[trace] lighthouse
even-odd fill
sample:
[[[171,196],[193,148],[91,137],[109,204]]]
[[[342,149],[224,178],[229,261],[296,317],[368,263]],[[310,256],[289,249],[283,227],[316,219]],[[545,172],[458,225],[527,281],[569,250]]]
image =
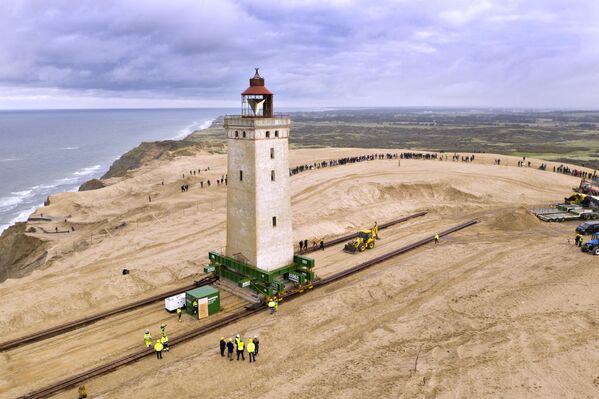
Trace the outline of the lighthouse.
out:
[[[227,202],[226,247],[224,253],[213,251],[209,252],[210,265],[204,268],[204,272],[216,274],[221,280],[232,281],[242,288],[247,288],[269,297],[283,292],[291,285],[310,285],[316,276],[312,270],[315,265],[314,260],[305,256],[295,255],[293,247],[289,173],[288,144],[291,122],[289,116],[274,114],[273,94],[265,85],[265,81],[256,67],[255,74],[249,80],[249,87],[241,93],[241,115],[225,116],[224,125],[228,148],[227,175]]]
[[[226,256],[243,261],[259,269],[270,271],[293,263],[292,219],[291,212],[289,178],[288,143],[290,127],[290,119],[285,116],[278,116],[273,113],[273,94],[265,85],[265,81],[256,67],[255,75],[249,81],[249,86],[241,95],[241,116],[226,116],[224,123],[228,147],[227,227]]]

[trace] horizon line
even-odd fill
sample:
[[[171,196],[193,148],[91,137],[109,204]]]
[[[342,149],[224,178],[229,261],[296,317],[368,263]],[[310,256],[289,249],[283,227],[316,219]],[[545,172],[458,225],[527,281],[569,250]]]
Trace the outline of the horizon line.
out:
[[[585,107],[544,107],[540,106],[536,107],[528,106],[479,106],[475,105],[469,106],[432,106],[418,105],[412,106],[390,105],[370,106],[331,105],[327,106],[289,106],[277,107],[280,109],[298,109],[290,112],[301,112],[301,110],[364,110],[389,109],[397,109],[456,110],[472,110],[517,111],[550,112],[562,111],[573,112],[599,112],[599,108]],[[52,111],[114,111],[153,110],[198,110],[237,109],[237,107],[145,107],[100,107],[74,108],[70,107],[60,108],[0,108],[0,112],[29,112]]]

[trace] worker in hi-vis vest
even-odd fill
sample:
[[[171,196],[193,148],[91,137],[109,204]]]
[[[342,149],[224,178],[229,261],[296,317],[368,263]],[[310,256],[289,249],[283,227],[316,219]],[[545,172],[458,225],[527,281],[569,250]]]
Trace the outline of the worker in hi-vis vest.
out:
[[[238,361],[241,355],[242,360],[245,360],[244,356],[244,352],[245,344],[243,341],[244,340],[239,339],[237,346],[237,359]]]
[[[163,344],[159,341],[161,340],[157,340],[156,344],[154,345],[154,349],[156,353],[157,357],[157,359],[162,359]]]
[[[247,349],[249,356],[249,363],[254,362],[256,361],[255,356],[255,344],[254,344],[252,339],[249,339],[248,346],[247,344]]]
[[[146,329],[144,335],[144,341],[146,348],[149,348],[151,346],[152,342],[152,337],[148,329]]]

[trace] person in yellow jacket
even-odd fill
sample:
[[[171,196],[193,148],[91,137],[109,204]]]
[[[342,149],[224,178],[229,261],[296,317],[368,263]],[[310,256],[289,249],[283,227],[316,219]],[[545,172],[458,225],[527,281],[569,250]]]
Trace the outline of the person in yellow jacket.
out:
[[[275,310],[276,304],[274,299],[270,299],[268,303],[268,307],[271,315],[275,313]]]
[[[164,335],[162,335],[159,342],[163,345],[163,349],[166,351],[169,351],[168,337],[165,333]]]
[[[152,337],[148,329],[146,329],[144,335],[144,341],[146,348],[149,348],[152,344]]]
[[[87,388],[85,384],[81,386],[79,386],[78,391],[78,393],[79,399],[86,399],[88,396],[87,392]]]
[[[374,226],[372,230],[372,234],[375,239],[380,239],[380,237],[378,235],[379,228],[377,223],[375,220]]]
[[[437,244],[439,243],[440,239],[440,237],[438,233],[435,233],[434,239],[434,243]]]
[[[178,318],[178,322],[181,322],[182,311],[181,307],[178,307],[176,311],[177,316]]]
[[[244,340],[239,339],[237,346],[237,359],[238,361],[240,357],[240,355],[243,361],[245,360],[244,355],[245,343],[242,341]]]
[[[255,345],[252,339],[249,339],[248,346],[247,344],[247,349],[249,356],[249,363],[254,362],[256,361],[255,356]]]
[[[157,357],[157,359],[162,359],[163,344],[162,344],[159,339],[154,346],[154,349],[156,353]]]

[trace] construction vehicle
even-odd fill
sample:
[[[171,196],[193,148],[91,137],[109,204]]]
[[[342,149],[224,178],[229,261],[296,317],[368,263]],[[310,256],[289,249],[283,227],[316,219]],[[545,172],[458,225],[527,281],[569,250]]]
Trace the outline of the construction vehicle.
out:
[[[599,181],[590,179],[592,180],[581,179],[579,186],[574,188],[574,191],[578,193],[599,196]]]
[[[374,231],[369,229],[370,230],[360,230],[352,241],[345,244],[344,251],[349,253],[364,252],[367,248],[370,249],[374,248],[376,238]]]
[[[582,252],[585,252],[590,253],[595,255],[599,255],[599,233],[594,233],[591,240],[588,241],[582,244],[581,249]]]
[[[570,205],[579,204],[583,206],[588,207],[590,202],[590,199],[586,194],[576,193],[568,197],[565,197],[564,200],[565,204]]]

